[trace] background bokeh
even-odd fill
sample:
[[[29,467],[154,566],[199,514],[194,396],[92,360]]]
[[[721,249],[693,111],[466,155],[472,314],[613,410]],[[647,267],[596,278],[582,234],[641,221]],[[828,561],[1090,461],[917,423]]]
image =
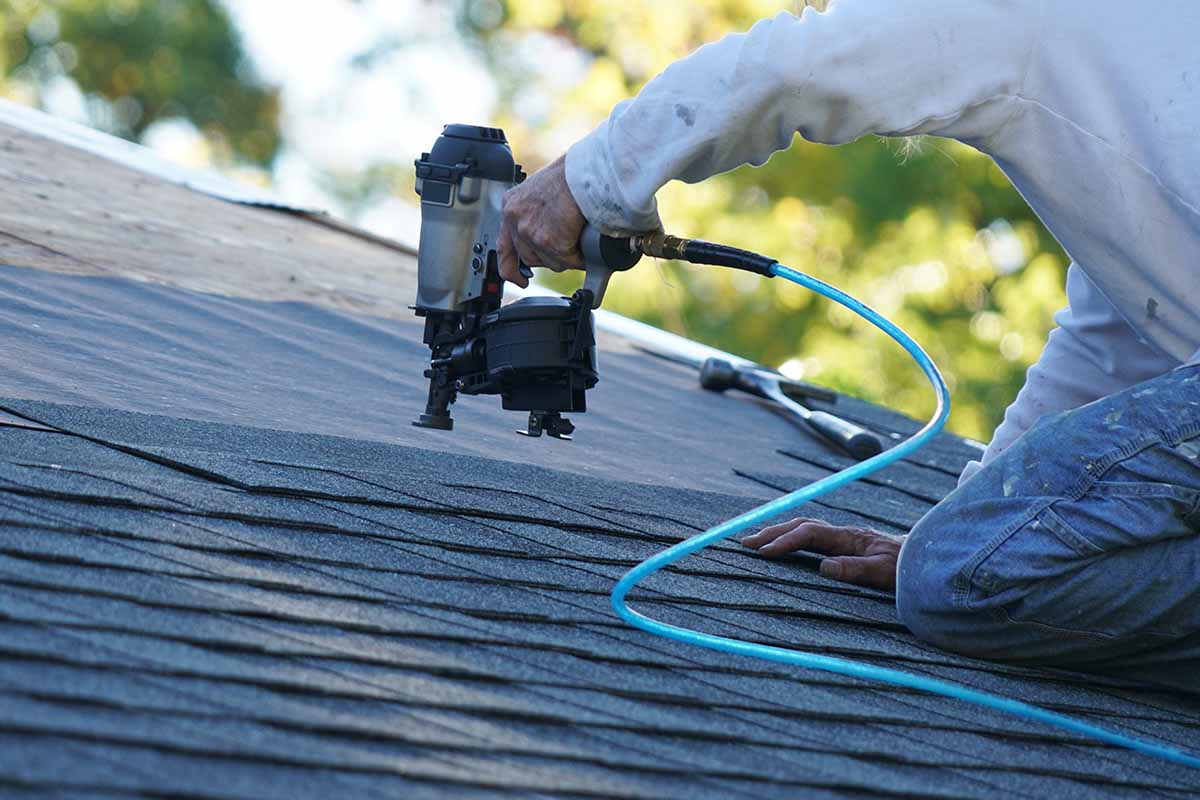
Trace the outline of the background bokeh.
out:
[[[800,10],[794,0],[282,0],[0,0],[0,95],[147,144],[171,158],[272,186],[295,203],[319,206],[376,231],[415,243],[417,210],[412,189],[412,160],[431,145],[443,122],[479,122],[505,127],[520,161],[531,171],[555,157],[670,62],[710,41],[782,9]],[[914,143],[868,138],[838,149],[796,142],[760,169],[744,168],[695,186],[670,184],[659,197],[668,230],[757,250],[853,292],[900,323],[928,348],[947,373],[956,403],[950,426],[960,434],[987,439],[1038,353],[1063,298],[1066,258],[997,168],[987,158],[959,144],[930,138]],[[932,407],[925,381],[895,346],[848,315],[791,284],[661,262],[614,279],[606,307],[818,382],[922,416]],[[556,288],[568,290],[578,276],[546,276]]]

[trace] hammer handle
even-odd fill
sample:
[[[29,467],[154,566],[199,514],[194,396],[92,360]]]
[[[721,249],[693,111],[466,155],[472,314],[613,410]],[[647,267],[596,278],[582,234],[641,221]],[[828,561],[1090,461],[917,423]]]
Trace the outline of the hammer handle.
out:
[[[820,435],[840,448],[859,461],[869,458],[882,452],[882,444],[877,435],[849,421],[822,411],[810,411],[806,421],[811,428]]]
[[[882,442],[877,434],[847,420],[826,412],[811,410],[787,396],[777,382],[764,381],[759,384],[761,396],[765,396],[795,413],[816,433],[857,460],[861,461],[883,452]]]

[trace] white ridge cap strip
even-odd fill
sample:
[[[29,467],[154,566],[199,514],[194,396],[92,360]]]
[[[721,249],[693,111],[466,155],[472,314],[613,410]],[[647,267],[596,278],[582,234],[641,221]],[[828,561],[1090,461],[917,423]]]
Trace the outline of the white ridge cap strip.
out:
[[[211,196],[242,204],[262,206],[304,213],[323,214],[323,210],[294,205],[287,202],[274,192],[246,183],[238,182],[214,171],[185,167],[170,161],[149,148],[5,99],[0,98],[0,122],[33,134],[95,154],[128,167]]]

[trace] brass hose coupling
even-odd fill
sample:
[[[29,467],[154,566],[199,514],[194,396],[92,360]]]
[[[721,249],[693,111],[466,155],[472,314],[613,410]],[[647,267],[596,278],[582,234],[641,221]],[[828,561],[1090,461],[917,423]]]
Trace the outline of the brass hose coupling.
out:
[[[652,257],[670,259],[685,259],[685,252],[690,240],[670,235],[660,231],[652,233],[640,235],[633,237],[633,243],[635,248],[644,254]]]

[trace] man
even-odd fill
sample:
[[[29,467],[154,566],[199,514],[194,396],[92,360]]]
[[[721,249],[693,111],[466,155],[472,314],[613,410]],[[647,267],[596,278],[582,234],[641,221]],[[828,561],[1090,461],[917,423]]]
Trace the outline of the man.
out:
[[[981,657],[1123,672],[1178,686],[1200,688],[1200,54],[1200,3],[1170,0],[1133,7],[1117,0],[836,0],[826,13],[783,14],[703,48],[667,69],[587,137],[508,196],[501,245],[502,273],[523,286],[516,264],[578,266],[576,244],[585,219],[614,235],[658,229],[655,191],[673,178],[693,183],[745,163],[760,164],[799,134],[812,141],[838,145],[866,134],[943,136],[960,140],[992,156],[1071,255],[1067,308],[979,464],[969,465],[958,487],[904,538],[801,519],[766,528],[743,542],[769,558],[800,549],[824,552],[823,575],[895,591],[899,616],[918,636],[942,647]]]

